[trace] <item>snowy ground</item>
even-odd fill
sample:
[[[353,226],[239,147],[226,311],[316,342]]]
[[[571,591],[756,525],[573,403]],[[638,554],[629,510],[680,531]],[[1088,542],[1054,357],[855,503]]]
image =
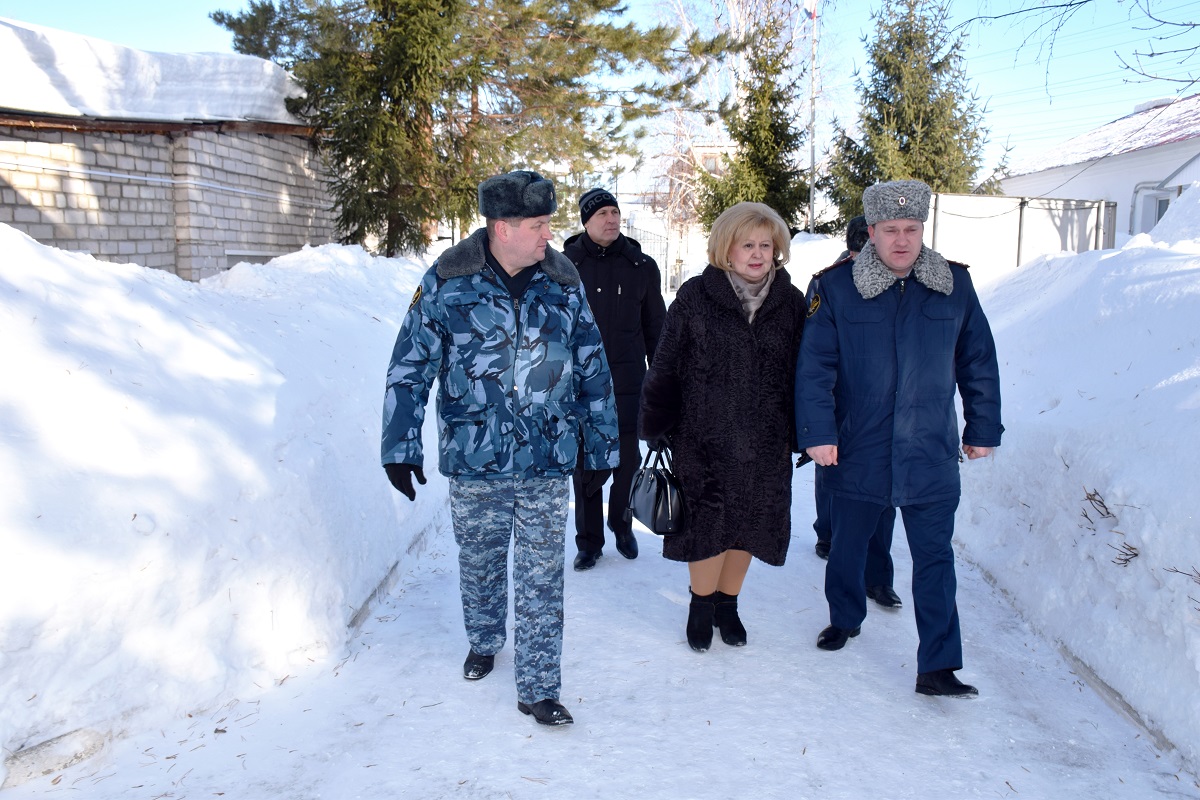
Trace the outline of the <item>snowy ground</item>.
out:
[[[1112,251],[1040,259],[1006,276],[979,276],[981,298],[996,333],[1004,385],[1005,443],[990,460],[966,463],[957,535],[967,680],[982,689],[978,701],[944,701],[913,693],[916,634],[910,608],[892,614],[872,607],[862,635],[837,654],[817,651],[814,638],[826,622],[821,562],[811,554],[811,466],[795,475],[792,555],[782,569],[754,565],[741,600],[751,644],[695,655],[682,639],[688,586],[682,566],[661,560],[648,533],[635,563],[610,552],[590,574],[568,573],[563,699],[578,723],[549,731],[516,712],[510,649],[482,683],[460,678],[465,652],[453,545],[447,532],[446,481],[431,470],[413,505],[390,489],[378,464],[379,417],[387,355],[426,259],[374,259],[357,249],[326,245],[191,285],[162,273],[51,250],[0,224],[0,712],[5,778],[17,784],[39,743],[67,734],[62,750],[103,748],[78,765],[4,790],[4,799],[67,794],[106,798],[611,797],[667,798],[784,797],[1200,797],[1200,545],[1193,508],[1200,397],[1200,191],[1177,200],[1156,230]],[[791,271],[799,282],[841,250],[837,241],[799,237]],[[908,598],[907,548],[897,536],[897,589]],[[1100,698],[1106,685],[1135,711],[1139,725]],[[369,595],[395,565],[393,590],[372,605]],[[371,613],[360,629],[350,625],[365,602]]]
[[[823,563],[811,551],[812,468],[797,473],[793,547],[786,568],[753,567],[741,602],[751,641],[744,649],[715,644],[707,654],[692,653],[683,637],[687,597],[686,570],[657,556],[656,537],[641,532],[642,557],[632,563],[610,552],[591,573],[569,573],[563,699],[577,720],[570,729],[541,728],[516,711],[510,648],[503,651],[491,676],[474,684],[459,677],[465,651],[453,540],[441,534],[339,661],[318,664],[191,719],[164,719],[159,728],[113,744],[102,756],[66,772],[54,785],[45,779],[4,793],[13,798],[80,794],[96,800],[223,797],[292,800],[324,798],[731,798],[1107,798],[1200,797],[1200,790],[1174,757],[1162,755],[1135,725],[1108,706],[976,571],[961,562],[959,595],[967,663],[962,675],[982,689],[978,701],[946,701],[913,692],[916,632],[910,607],[894,613],[872,606],[862,635],[837,654],[818,651],[813,642],[828,618],[821,594]],[[902,536],[897,536],[897,590],[908,598],[910,564]]]

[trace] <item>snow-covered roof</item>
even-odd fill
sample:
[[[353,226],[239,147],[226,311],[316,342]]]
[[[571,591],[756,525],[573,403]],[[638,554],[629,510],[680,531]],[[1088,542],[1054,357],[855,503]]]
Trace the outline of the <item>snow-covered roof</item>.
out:
[[[1140,107],[1133,113],[1073,138],[1058,146],[1025,158],[1014,164],[1010,170],[1010,175],[1024,175],[1171,143],[1200,137],[1200,93],[1180,100],[1148,103]]]
[[[160,121],[245,121],[290,124],[303,124],[286,110],[284,98],[303,94],[301,88],[287,71],[267,60],[239,54],[192,53],[186,54],[147,52],[88,37],[0,17],[0,109],[50,115],[119,120]]]

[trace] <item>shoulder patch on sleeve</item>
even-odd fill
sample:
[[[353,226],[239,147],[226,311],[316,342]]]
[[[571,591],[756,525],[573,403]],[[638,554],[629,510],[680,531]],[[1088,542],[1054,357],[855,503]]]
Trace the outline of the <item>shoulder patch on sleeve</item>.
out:
[[[819,293],[814,293],[810,301],[806,317],[810,317],[814,315],[818,309],[821,303]]]
[[[418,303],[422,295],[422,288],[419,284],[415,291],[409,306],[408,310],[411,311],[414,306]]]

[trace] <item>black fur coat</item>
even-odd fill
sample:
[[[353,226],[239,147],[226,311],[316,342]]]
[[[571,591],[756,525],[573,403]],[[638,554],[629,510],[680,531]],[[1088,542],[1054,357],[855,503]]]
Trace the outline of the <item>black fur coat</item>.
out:
[[[638,435],[650,441],[669,435],[675,471],[684,489],[686,532],[664,538],[664,557],[689,562],[716,556],[729,549],[744,550],[768,564],[783,565],[789,544],[792,469],[794,374],[806,309],[804,298],[783,269],[776,273],[768,295],[750,325],[726,273],[709,265],[702,274],[684,283],[670,307],[652,365],[643,384]]]

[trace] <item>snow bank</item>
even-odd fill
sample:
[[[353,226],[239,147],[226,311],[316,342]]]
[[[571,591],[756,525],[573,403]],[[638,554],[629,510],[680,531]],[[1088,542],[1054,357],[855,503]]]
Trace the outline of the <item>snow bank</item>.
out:
[[[420,552],[422,531],[441,517],[430,493],[413,505],[397,505],[377,463],[384,370],[421,263],[373,258],[360,249],[329,246],[293,254],[263,266],[243,265],[197,286],[143,267],[105,263],[44,247],[0,224],[0,373],[5,376],[0,397],[0,625],[0,743],[10,752],[77,729],[119,730],[128,715],[151,709],[177,714],[218,703],[233,692],[284,678],[293,664],[341,652],[353,616],[407,551]]]
[[[0,17],[0,72],[6,79],[0,83],[0,108],[59,115],[148,120],[246,120],[300,124],[285,108],[284,98],[302,95],[302,89],[287,71],[267,60],[239,54],[197,54],[151,53],[80,35]]]
[[[1193,188],[1173,206],[1151,235],[1136,236],[1121,250],[1049,257],[1028,264],[982,293],[1001,353],[1006,431],[999,455],[985,470],[966,469],[958,535],[968,557],[986,569],[1028,619],[1082,661],[1134,708],[1148,725],[1174,743],[1193,766],[1200,764],[1200,572],[1200,548],[1194,492],[1196,453],[1200,451],[1200,335],[1196,326],[1200,302],[1200,190]]]

